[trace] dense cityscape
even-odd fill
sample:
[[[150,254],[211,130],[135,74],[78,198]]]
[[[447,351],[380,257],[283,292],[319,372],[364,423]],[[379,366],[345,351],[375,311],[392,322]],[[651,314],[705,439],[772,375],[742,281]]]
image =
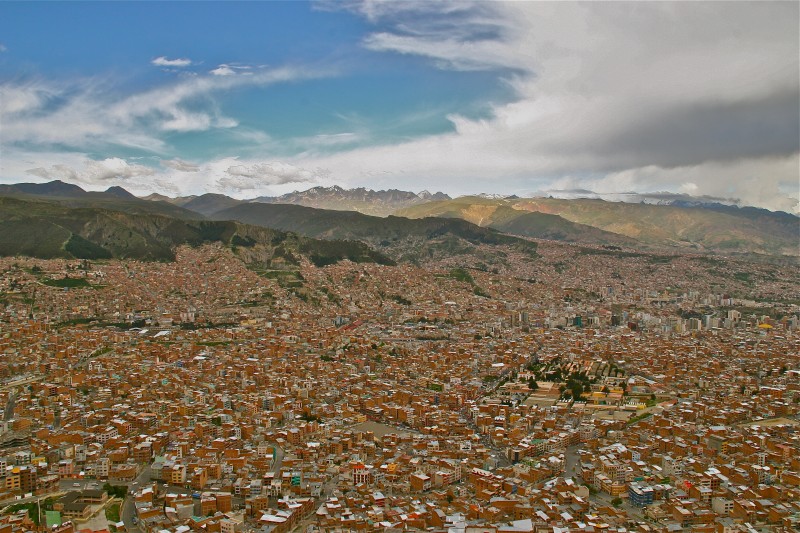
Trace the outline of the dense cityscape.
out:
[[[43,260],[18,257],[0,259],[4,300],[2,350],[2,499],[11,511],[2,516],[2,532],[41,526],[57,532],[108,529],[134,532],[420,530],[445,531],[794,531],[800,524],[800,319],[800,292],[795,265],[680,254],[646,254],[539,241],[537,259],[509,251],[500,267],[458,264],[457,260],[389,266],[343,262],[320,268],[305,262],[298,271],[253,271],[223,246],[182,247],[175,262]]]

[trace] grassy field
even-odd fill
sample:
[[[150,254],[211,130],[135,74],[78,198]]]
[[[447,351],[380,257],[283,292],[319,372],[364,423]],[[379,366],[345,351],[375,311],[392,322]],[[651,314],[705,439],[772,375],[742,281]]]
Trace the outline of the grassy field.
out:
[[[105,515],[108,520],[112,522],[116,523],[120,521],[120,503],[113,503],[105,509]]]

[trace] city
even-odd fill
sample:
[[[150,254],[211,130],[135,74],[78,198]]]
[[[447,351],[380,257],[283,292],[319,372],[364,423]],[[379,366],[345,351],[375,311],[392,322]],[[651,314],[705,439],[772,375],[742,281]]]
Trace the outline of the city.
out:
[[[222,246],[181,247],[175,262],[0,259],[6,301],[2,343],[4,504],[19,504],[21,511],[2,516],[4,524],[31,524],[28,502],[47,501],[40,519],[56,530],[75,530],[116,503],[117,531],[318,531],[453,528],[474,531],[600,530],[605,531],[733,531],[736,524],[790,531],[798,526],[800,491],[800,334],[798,280],[793,266],[732,260],[715,264],[703,256],[631,254],[539,241],[537,259],[507,253],[507,266],[493,271],[460,267],[449,260],[421,267],[340,263],[320,268],[305,262],[297,272],[253,272]],[[99,488],[126,487],[124,496],[109,497]]]

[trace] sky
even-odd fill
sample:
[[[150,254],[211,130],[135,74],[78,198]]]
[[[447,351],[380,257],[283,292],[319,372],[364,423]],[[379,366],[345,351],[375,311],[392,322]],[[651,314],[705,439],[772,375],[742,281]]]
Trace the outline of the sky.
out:
[[[156,192],[172,196],[215,192],[245,199],[325,186],[442,191],[451,194],[572,194],[579,189],[605,194],[668,192],[735,200],[742,204],[799,213],[800,205],[800,2],[469,2],[339,1],[309,2],[0,2],[0,183],[64,180],[94,191],[120,185],[137,194]]]

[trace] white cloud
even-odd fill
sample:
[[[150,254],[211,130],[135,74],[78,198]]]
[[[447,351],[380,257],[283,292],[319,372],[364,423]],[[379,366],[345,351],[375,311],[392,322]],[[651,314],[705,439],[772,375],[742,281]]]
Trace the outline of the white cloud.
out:
[[[224,64],[210,71],[211,74],[217,76],[232,76],[236,74],[235,70],[229,66]]]
[[[264,86],[299,79],[316,77],[326,73],[295,68],[260,69],[251,75],[226,77],[202,76],[187,78],[128,96],[121,97],[115,94],[108,82],[93,79],[69,85],[42,82],[23,84],[7,83],[0,86],[0,121],[3,125],[0,138],[4,144],[26,143],[39,146],[66,145],[82,150],[94,149],[110,145],[120,145],[161,153],[166,149],[161,132],[207,131],[211,129],[236,127],[238,123],[235,119],[222,115],[213,97],[217,94],[241,86]],[[54,96],[58,96],[57,103],[48,106]]]
[[[8,49],[4,44],[0,43],[0,53],[6,52]]]
[[[617,191],[679,190],[684,183],[696,183],[698,194],[735,195],[756,205],[780,209],[797,202],[800,96],[798,4],[670,2],[636,4],[550,2],[442,3],[368,1],[349,6],[382,28],[364,39],[364,46],[377,52],[420,56],[442,69],[496,71],[514,89],[516,97],[509,103],[493,105],[489,118],[475,119],[451,115],[454,132],[390,146],[369,147],[324,157],[299,157],[293,161],[300,166],[329,168],[335,177],[366,185],[396,184],[427,186],[432,181],[454,193],[484,191],[517,193],[569,183],[570,187],[597,189],[592,183]],[[756,187],[757,179],[765,179],[774,186]]]
[[[693,195],[738,199],[741,204],[758,206],[800,214],[800,155],[794,154],[789,156],[752,159],[743,159],[664,168],[654,166],[630,169],[620,172],[610,173],[600,178],[579,180],[566,178],[556,183],[559,185],[580,184],[599,192],[615,192],[634,189],[647,192],[670,190]]]
[[[26,170],[27,174],[50,180],[60,180],[70,182],[75,182],[92,185],[97,185],[105,182],[109,184],[123,184],[130,178],[146,176],[151,176],[155,173],[152,168],[137,164],[131,164],[120,158],[108,158],[100,161],[88,159],[84,160],[82,166],[77,168],[64,164],[56,164],[47,168],[39,167]]]
[[[232,63],[230,64],[221,64],[216,68],[208,72],[211,74],[217,76],[252,75],[253,67],[249,65]]]
[[[214,117],[208,113],[200,112],[189,112],[183,109],[176,108],[170,111],[170,116],[159,125],[160,129],[166,131],[188,132],[189,131],[205,131],[211,128],[214,121]],[[220,127],[219,122],[215,126]]]
[[[274,162],[261,162],[250,164],[239,164],[230,166],[226,171],[227,176],[219,179],[218,183],[225,188],[240,191],[263,188],[267,186],[314,182],[327,177],[329,173],[323,169],[310,170],[275,160]]]
[[[163,55],[152,60],[150,64],[157,66],[179,68],[183,68],[192,65],[192,61],[190,59],[184,58],[169,59]]]
[[[356,142],[361,139],[361,135],[351,132],[341,132],[343,133],[327,134],[322,134],[316,135],[310,138],[305,138],[302,140],[314,145],[326,146],[348,144]]]
[[[197,165],[177,158],[172,160],[161,160],[160,164],[165,167],[182,172],[196,172],[201,168]]]
[[[422,17],[427,18],[435,16],[443,16],[456,17],[482,7],[478,4],[467,2],[446,2],[442,1],[430,2],[401,1],[391,0],[320,0],[314,5],[323,10],[336,10],[345,9],[361,15],[374,23],[379,22],[386,18],[401,19],[409,16],[415,18]]]
[[[246,159],[227,157],[197,164],[179,159],[160,159],[155,167],[116,157],[96,161],[84,153],[70,152],[36,152],[22,151],[12,147],[4,152],[0,162],[0,182],[13,183],[25,181],[23,175],[33,176],[48,181],[57,179],[78,184],[87,190],[104,190],[113,185],[118,185],[137,195],[143,196],[155,192],[172,196],[197,195],[212,192],[230,195],[239,198],[251,198],[264,195],[274,196],[295,190],[299,184],[309,187],[318,185],[329,186],[334,184],[326,169],[303,167],[280,160]]]
[[[493,41],[462,41],[449,37],[428,41],[419,41],[418,37],[395,34],[384,32],[371,35],[364,41],[367,48],[377,51],[391,51],[404,54],[429,56],[435,58],[440,66],[457,70],[480,70],[498,68],[516,68],[516,58],[505,54],[506,50],[501,44]]]
[[[21,114],[37,110],[43,106],[47,99],[55,95],[44,86],[37,83],[28,83],[28,84],[17,86],[5,85],[0,87],[0,117]]]

